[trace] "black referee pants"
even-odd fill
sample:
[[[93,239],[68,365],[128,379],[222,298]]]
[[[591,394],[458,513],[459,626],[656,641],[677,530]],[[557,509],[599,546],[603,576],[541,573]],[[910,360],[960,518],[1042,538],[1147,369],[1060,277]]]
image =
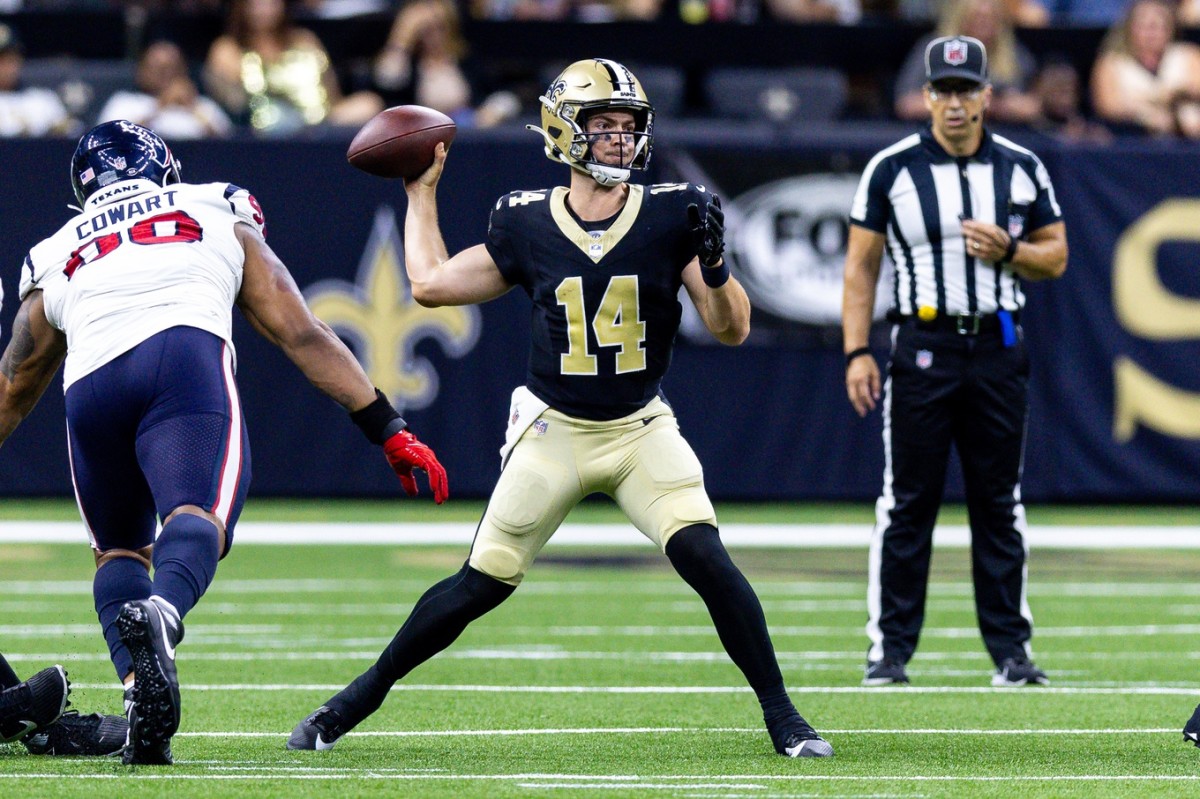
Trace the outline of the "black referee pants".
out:
[[[955,445],[962,463],[971,532],[972,567],[978,623],[987,649],[996,664],[1009,657],[1026,655],[1033,624],[1025,598],[1027,553],[1024,538],[1024,511],[1019,494],[1027,405],[1028,358],[1021,335],[1015,345],[1006,348],[994,325],[975,335],[961,335],[950,325],[927,326],[910,320],[896,325],[884,396],[885,475],[871,547],[868,593],[870,660],[890,658],[905,664],[915,651],[924,619],[933,530],[942,498],[951,443]]]

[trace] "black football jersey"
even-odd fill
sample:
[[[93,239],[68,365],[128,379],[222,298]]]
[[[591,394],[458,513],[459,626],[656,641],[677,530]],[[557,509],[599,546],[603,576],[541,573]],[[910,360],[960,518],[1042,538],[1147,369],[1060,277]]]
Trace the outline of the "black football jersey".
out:
[[[706,189],[689,183],[631,186],[625,207],[604,230],[586,230],[566,207],[567,188],[514,192],[500,198],[491,212],[487,249],[508,283],[521,286],[532,300],[532,340],[526,386],[551,407],[569,415],[590,420],[611,420],[634,413],[655,397],[669,365],[682,311],[678,296],[684,268],[697,254],[689,229],[687,206],[694,203],[703,210],[710,197]]]

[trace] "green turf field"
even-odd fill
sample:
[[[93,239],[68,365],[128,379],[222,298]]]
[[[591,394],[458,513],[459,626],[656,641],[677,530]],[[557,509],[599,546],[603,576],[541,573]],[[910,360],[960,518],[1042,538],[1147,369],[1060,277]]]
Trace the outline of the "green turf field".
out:
[[[734,552],[763,601],[785,676],[800,709],[836,746],[835,759],[790,761],[773,754],[752,694],[722,652],[703,607],[653,550],[563,549],[552,545],[512,600],[470,628],[451,650],[411,674],[381,709],[329,753],[287,753],[282,745],[293,724],[372,662],[425,587],[458,568],[465,551],[431,547],[239,546],[223,564],[214,587],[190,616],[178,656],[185,711],[173,768],[127,768],[106,760],[34,758],[18,746],[0,747],[0,797],[406,796],[483,797],[1099,797],[1200,795],[1200,751],[1183,743],[1179,731],[1200,698],[1200,551],[1034,551],[1030,568],[1037,659],[1054,681],[1049,689],[991,690],[990,667],[975,627],[966,550],[938,550],[926,629],[907,689],[861,689],[866,550],[743,550]],[[0,647],[23,676],[58,660],[69,667],[78,709],[118,712],[120,699],[90,604],[91,555],[84,545],[0,544]]]

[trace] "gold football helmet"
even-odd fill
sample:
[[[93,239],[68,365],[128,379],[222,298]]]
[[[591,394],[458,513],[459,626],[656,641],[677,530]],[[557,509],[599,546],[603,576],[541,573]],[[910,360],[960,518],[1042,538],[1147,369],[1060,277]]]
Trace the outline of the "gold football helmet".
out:
[[[540,132],[545,139],[545,154],[549,159],[564,163],[590,176],[605,187],[628,181],[631,169],[645,169],[650,157],[652,141],[653,110],[640,83],[630,70],[621,64],[608,59],[588,59],[572,63],[553,81],[545,94],[540,97],[542,126],[527,125],[528,129]],[[592,155],[592,138],[601,134],[585,133],[588,115],[600,110],[618,109],[633,112],[636,129],[630,133],[633,138],[632,156],[620,167],[597,162]]]

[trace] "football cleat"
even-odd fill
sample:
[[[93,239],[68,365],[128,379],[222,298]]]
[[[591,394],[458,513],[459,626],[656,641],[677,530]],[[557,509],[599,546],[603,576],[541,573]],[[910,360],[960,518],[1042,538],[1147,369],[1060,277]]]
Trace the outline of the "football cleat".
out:
[[[909,683],[904,664],[888,658],[878,661],[869,661],[866,666],[862,682],[862,686],[908,685]]]
[[[1200,748],[1200,705],[1198,705],[1191,718],[1186,725],[1183,731],[1184,740],[1192,743]]]
[[[44,755],[113,756],[121,753],[127,741],[129,726],[126,717],[96,713],[84,716],[72,710],[66,712],[54,723],[24,737],[21,741],[32,755]]]
[[[798,714],[768,728],[777,753],[790,758],[803,757],[828,757],[834,754],[831,744],[821,737],[800,715]]]
[[[42,670],[26,681],[0,692],[0,743],[13,742],[31,733],[50,725],[64,713],[69,703],[70,684],[65,669],[59,664]]]
[[[323,705],[298,724],[287,741],[286,748],[290,750],[307,750],[322,751],[331,749],[345,732],[341,715],[337,711]]]
[[[128,713],[129,739],[123,755],[123,764],[170,765],[173,761],[169,741],[179,727],[181,702],[175,660],[175,648],[184,635],[183,624],[174,613],[153,599],[126,602],[118,615],[117,624],[121,639],[133,658],[135,679]]]
[[[1027,685],[1048,685],[1049,681],[1045,673],[1025,657],[1004,658],[992,678],[992,687],[1019,687]]]

